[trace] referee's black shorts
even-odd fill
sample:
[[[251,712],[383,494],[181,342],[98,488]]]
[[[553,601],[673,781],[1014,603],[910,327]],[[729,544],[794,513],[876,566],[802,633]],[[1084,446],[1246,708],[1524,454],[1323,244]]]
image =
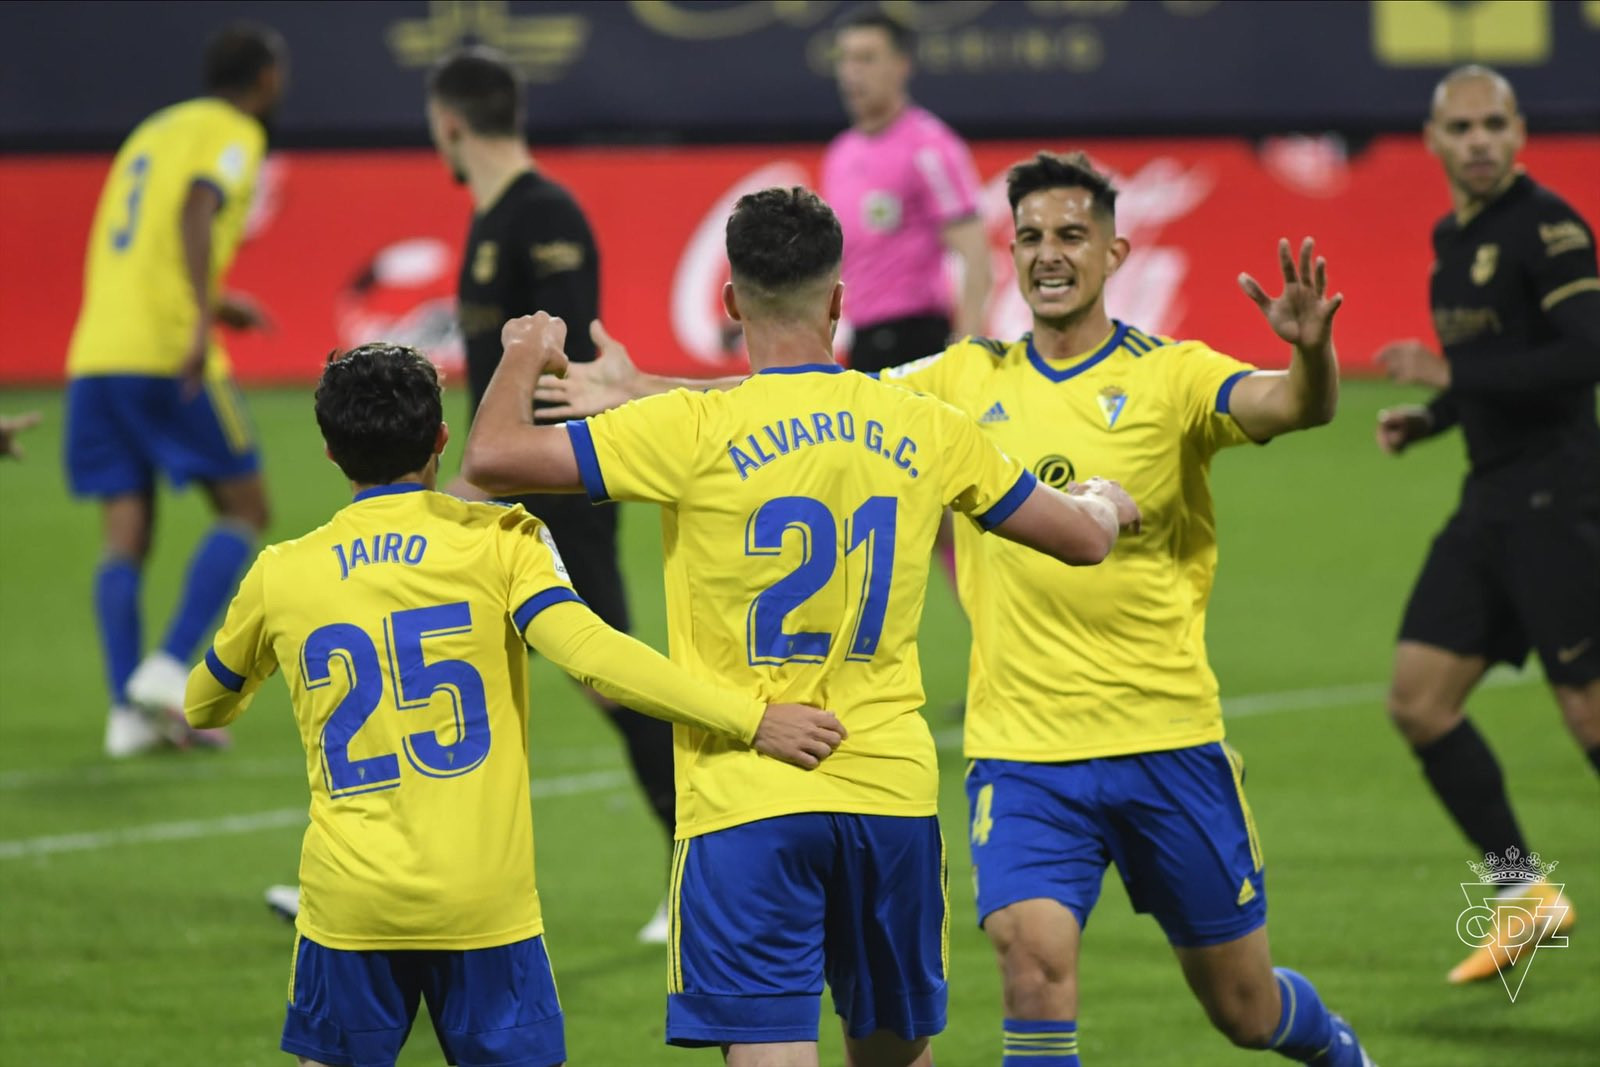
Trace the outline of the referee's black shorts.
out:
[[[617,536],[619,509],[615,504],[594,505],[581,493],[539,494],[507,498],[504,502],[520,504],[548,526],[577,593],[605,623],[624,633],[630,631],[630,614],[617,556]]]
[[[941,352],[948,346],[951,327],[949,319],[942,315],[917,315],[880,322],[858,328],[850,348],[850,368],[865,373],[874,373]]]
[[[1600,509],[1589,506],[1570,508],[1535,498],[1511,514],[1463,505],[1436,536],[1401,621],[1400,639],[1434,646],[1458,654],[1521,665],[1531,647],[1538,653],[1551,683],[1578,687],[1600,678]]]

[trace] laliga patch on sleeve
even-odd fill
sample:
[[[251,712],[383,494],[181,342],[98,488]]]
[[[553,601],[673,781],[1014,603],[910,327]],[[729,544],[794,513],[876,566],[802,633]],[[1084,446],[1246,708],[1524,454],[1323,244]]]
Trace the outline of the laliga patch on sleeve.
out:
[[[226,180],[230,184],[236,184],[243,179],[245,165],[245,152],[243,146],[236,144],[231,144],[226,147],[218,158],[217,167],[218,171]]]
[[[540,538],[550,552],[552,559],[555,573],[561,579],[570,583],[571,579],[553,536],[547,527],[541,525],[539,529]]]

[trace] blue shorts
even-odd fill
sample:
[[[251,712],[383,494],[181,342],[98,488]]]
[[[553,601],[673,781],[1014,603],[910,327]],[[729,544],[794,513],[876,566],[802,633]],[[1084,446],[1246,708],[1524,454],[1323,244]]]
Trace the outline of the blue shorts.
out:
[[[183,384],[175,377],[132,375],[75,377],[68,385],[64,464],[75,495],[104,497],[152,491],[158,469],[176,487],[195,479],[204,482],[226,481],[256,472],[260,463],[242,399],[232,379],[207,379],[204,388],[187,400],[182,395]]]
[[[936,818],[817,813],[775,817],[705,834],[676,843],[672,869],[667,1042],[678,1046],[817,1041],[824,979],[852,1038],[888,1029],[908,1041],[940,1032],[945,1027],[948,918],[943,842]]]
[[[1259,842],[1243,789],[1243,758],[1222,742],[1167,751],[1060,763],[1035,763],[989,759],[973,760],[966,779],[979,924],[997,909],[1028,899],[1054,899],[1070,909],[1084,928],[1100,892],[1107,863],[1115,862],[1136,912],[1153,914],[1173,946],[1198,947],[1233,941],[1264,925],[1266,917],[1264,870]]]
[[[446,1062],[464,1067],[553,1067],[566,1061],[563,1017],[542,936],[494,948],[456,951],[350,951],[329,949],[302,936],[297,936],[281,1050],[335,1067],[392,1067],[410,1031],[420,1000],[425,998]]]

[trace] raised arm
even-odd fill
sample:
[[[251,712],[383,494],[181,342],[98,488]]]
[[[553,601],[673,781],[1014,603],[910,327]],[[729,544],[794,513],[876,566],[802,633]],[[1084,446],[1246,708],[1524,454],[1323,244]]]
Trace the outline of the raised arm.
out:
[[[478,406],[464,452],[460,475],[468,482],[496,497],[528,492],[577,492],[583,488],[578,465],[569,434],[563,426],[537,426],[533,419],[534,389],[542,373],[564,374],[568,364],[562,348],[566,335],[565,323],[542,312],[509,321],[502,330],[503,356]]]
[[[1301,246],[1298,269],[1286,238],[1279,242],[1279,255],[1285,286],[1281,295],[1271,299],[1249,274],[1240,274],[1239,283],[1246,295],[1258,305],[1277,337],[1295,347],[1288,371],[1256,372],[1241,379],[1231,392],[1230,412],[1244,432],[1257,441],[1265,441],[1284,433],[1330,423],[1337,409],[1339,380],[1337,360],[1331,336],[1332,319],[1343,301],[1342,293],[1328,298],[1326,260],[1315,256],[1314,241],[1307,236]]]
[[[540,402],[551,406],[539,408],[536,415],[539,420],[548,421],[588,417],[621,405],[628,401],[684,388],[696,390],[731,389],[744,382],[746,375],[706,379],[671,377],[645,374],[633,363],[625,346],[608,334],[598,319],[590,325],[590,333],[596,347],[596,357],[592,362],[571,364],[564,377],[546,373],[539,381],[534,396]]]

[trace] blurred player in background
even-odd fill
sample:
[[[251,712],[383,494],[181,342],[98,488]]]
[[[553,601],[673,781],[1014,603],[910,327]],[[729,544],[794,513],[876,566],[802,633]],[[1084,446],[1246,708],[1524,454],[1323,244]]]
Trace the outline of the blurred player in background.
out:
[[[167,742],[216,744],[225,738],[191,731],[181,718],[188,661],[231,594],[269,517],[254,439],[214,325],[255,329],[267,324],[263,313],[249,298],[223,291],[222,282],[240,243],[267,141],[267,126],[285,89],[287,56],[281,37],[266,28],[237,24],[212,38],[203,56],[206,96],[166,108],[140,124],[120,148],[102,193],[90,234],[82,305],[69,350],[65,461],[72,490],[102,501],[104,556],[95,577],[95,608],[111,693],[104,749],[112,757],[130,756]],[[200,482],[218,519],[194,552],[173,617],[157,649],[145,658],[140,606],[142,572],[154,534],[157,472],[176,486]]]
[[[973,630],[965,737],[978,915],[998,954],[1005,996],[1004,1067],[1077,1067],[1078,946],[1108,863],[1116,863],[1137,911],[1154,914],[1212,1023],[1236,1044],[1330,1067],[1361,1067],[1369,1062],[1349,1025],[1328,1011],[1305,976],[1272,965],[1266,930],[1264,860],[1243,790],[1243,757],[1223,743],[1221,703],[1204,644],[1205,611],[1218,558],[1208,468],[1217,451],[1330,421],[1339,385],[1330,324],[1342,298],[1326,296],[1326,268],[1307,239],[1296,264],[1286,241],[1279,247],[1285,292],[1272,300],[1247,276],[1240,281],[1279,339],[1295,347],[1288,372],[1263,372],[1194,341],[1174,342],[1108,317],[1104,285],[1130,252],[1115,228],[1115,190],[1083,155],[1042,154],[1011,169],[1007,185],[1016,227],[1013,254],[1019,286],[1033,313],[1033,331],[1013,343],[974,338],[882,375],[961,408],[996,442],[1050,484],[1072,485],[1083,469],[1114,472],[1142,504],[1145,528],[1098,568],[1077,571],[957,523],[959,591]],[[673,381],[637,373],[619,346],[611,346],[591,372],[571,383],[546,380],[540,392],[570,415],[667,388]]]
[[[857,1067],[902,1067],[932,1063],[927,1039],[943,1029],[946,1003],[944,857],[937,819],[938,760],[926,721],[916,645],[933,537],[946,505],[972,516],[978,525],[1072,563],[1098,563],[1139,515],[1119,487],[1097,481],[1069,496],[1045,486],[951,407],[841,369],[832,359],[832,338],[842,307],[840,224],[824,202],[805,189],[771,189],[741,197],[728,223],[726,241],[732,281],[724,290],[724,307],[745,329],[754,375],[729,392],[676,390],[566,427],[533,427],[531,403],[546,352],[561,345],[565,327],[540,317],[507,325],[508,349],[474,426],[463,466],[467,478],[497,488],[585,488],[593,500],[632,499],[661,504],[672,656],[695,672],[760,696],[804,701],[825,694],[851,736],[817,772],[798,775],[688,727],[676,729],[679,795],[667,1029],[668,1042],[688,1047],[722,1045],[731,1067],[808,1067],[817,1063],[818,1000],[826,977],[845,1028],[848,1062]]]
[[[1376,356],[1396,381],[1434,386],[1441,391],[1425,406],[1408,405],[1379,413],[1378,444],[1392,454],[1460,425],[1471,464],[1458,507],[1434,541],[1402,618],[1389,700],[1390,716],[1421,761],[1427,779],[1462,831],[1485,855],[1528,854],[1497,760],[1463,709],[1468,696],[1495,660],[1519,665],[1536,648],[1567,727],[1600,771],[1600,427],[1596,420],[1596,383],[1600,381],[1600,293],[1593,230],[1570,206],[1515,165],[1526,132],[1511,85],[1493,70],[1472,66],[1449,73],[1436,88],[1424,137],[1445,170],[1454,209],[1434,227],[1430,306],[1444,360],[1417,340],[1394,342]],[[1497,929],[1447,977],[1456,984],[1489,978],[1516,959]],[[1510,886],[1507,895],[1544,897],[1552,918],[1537,932],[1542,939],[1571,926],[1576,916],[1554,885]]]
[[[311,815],[300,862],[305,907],[300,911],[282,1047],[308,1064],[393,1064],[425,998],[448,1063],[544,1066],[565,1061],[561,1009],[543,942],[529,804],[526,642],[576,677],[654,713],[691,722],[729,744],[809,768],[828,756],[844,733],[835,717],[815,708],[773,705],[706,684],[600,620],[576,595],[548,528],[521,509],[468,502],[434,491],[446,440],[437,372],[423,354],[410,348],[373,343],[330,360],[316,392],[315,410],[329,456],[349,480],[355,501],[314,532],[265,549],[246,575],[211,648],[188,679],[186,715],[195,728],[218,728],[245,710],[260,686],[282,664],[311,771]]]
[[[835,38],[837,83],[852,125],[830,143],[822,164],[821,193],[839,216],[844,235],[843,280],[849,295],[849,318],[855,332],[849,356],[851,368],[872,373],[940,350],[954,338],[980,333],[992,279],[987,238],[978,210],[979,180],[968,146],[938,118],[910,101],[907,87],[912,71],[913,36],[904,24],[880,12],[863,11],[844,20]],[[960,295],[952,314],[944,269],[944,250],[956,252],[963,268]]]
[[[536,168],[524,137],[523,86],[505,58],[477,48],[454,56],[436,69],[429,82],[428,115],[433,140],[456,180],[469,186],[475,207],[458,282],[458,312],[466,354],[471,410],[475,413],[501,356],[500,331],[505,321],[540,309],[585,324],[598,316],[599,254],[588,221],[570,192]],[[515,500],[544,521],[564,546],[575,589],[607,624],[626,633],[630,628],[629,606],[617,555],[618,509],[593,507],[583,496],[570,495],[526,495]],[[671,729],[659,719],[647,717],[590,690],[588,694],[621,734],[639,787],[670,842],[675,824]],[[639,933],[640,941],[665,944],[667,937],[666,900]],[[593,345],[580,337],[569,355],[580,361],[594,358]]]

